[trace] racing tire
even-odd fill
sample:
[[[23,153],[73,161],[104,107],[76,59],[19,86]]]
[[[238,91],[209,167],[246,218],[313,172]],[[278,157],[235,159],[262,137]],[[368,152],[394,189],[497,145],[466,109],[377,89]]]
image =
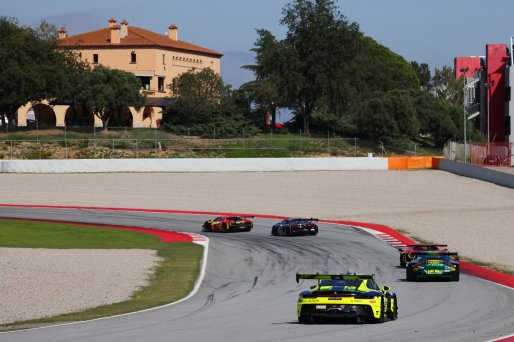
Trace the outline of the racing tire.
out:
[[[202,228],[202,231],[206,232],[210,232],[211,230],[211,228],[208,224],[204,224]]]
[[[452,281],[459,281],[460,276],[460,272],[458,268],[455,273],[452,275],[451,280]]]
[[[300,315],[298,318],[299,323],[302,324],[311,324],[313,323],[313,319],[311,315]]]
[[[381,309],[380,314],[378,318],[374,317],[373,313],[372,315],[372,322],[376,324],[385,322],[384,321],[384,313],[385,309],[384,302],[383,297],[381,300]]]
[[[278,234],[278,230],[276,226],[273,226],[271,232],[271,233],[273,236],[277,236]]]
[[[316,228],[314,232],[310,233],[310,235],[314,236],[318,234],[318,229]]]
[[[398,304],[396,294],[395,296],[391,298],[394,298],[394,306],[387,312],[387,316],[389,319],[390,320],[396,320],[398,317]]]
[[[230,232],[230,223],[226,222],[227,223],[223,223],[222,226],[222,231],[225,232]]]
[[[406,265],[405,258],[403,254],[401,254],[400,257],[400,267],[406,267]]]
[[[300,324],[311,324],[315,322],[314,318],[312,314],[308,312],[306,313],[303,307],[302,308],[300,315],[298,316],[298,320]]]
[[[287,227],[286,230],[286,236],[292,236],[292,231],[290,227]]]
[[[414,281],[415,279],[415,277],[412,270],[411,269],[407,269],[406,273],[406,277],[407,281]]]

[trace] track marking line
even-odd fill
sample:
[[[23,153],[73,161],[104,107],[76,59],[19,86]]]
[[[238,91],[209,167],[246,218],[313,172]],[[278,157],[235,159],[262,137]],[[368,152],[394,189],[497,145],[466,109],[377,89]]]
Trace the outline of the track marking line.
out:
[[[202,258],[200,273],[195,282],[193,290],[186,296],[174,302],[155,307],[127,313],[104,317],[87,320],[71,322],[31,328],[0,332],[0,334],[11,334],[24,331],[45,329],[49,328],[66,326],[85,323],[126,316],[146,312],[157,310],[175,305],[187,300],[195,295],[198,291],[205,276],[208,256],[209,238],[200,234],[194,233],[188,233],[184,232],[183,234],[191,236],[193,240],[192,242],[204,246],[204,252]]]

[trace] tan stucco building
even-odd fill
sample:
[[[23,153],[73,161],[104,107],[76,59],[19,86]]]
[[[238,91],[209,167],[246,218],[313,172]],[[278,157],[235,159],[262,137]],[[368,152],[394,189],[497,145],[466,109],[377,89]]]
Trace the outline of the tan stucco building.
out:
[[[121,120],[116,123],[133,127],[158,127],[166,101],[165,97],[170,95],[167,87],[173,79],[182,73],[192,69],[210,68],[219,74],[222,54],[218,52],[179,40],[178,35],[178,28],[174,25],[168,26],[167,35],[157,33],[137,27],[131,27],[125,19],[118,25],[115,19],[111,18],[107,27],[97,30],[67,37],[67,33],[63,28],[59,32],[59,45],[64,48],[72,49],[85,61],[93,67],[100,64],[106,66],[134,73],[141,80],[142,86],[141,92],[147,96],[145,106],[138,111],[132,108],[122,113],[115,113],[114,120]],[[18,126],[27,126],[27,113],[32,109],[39,121],[60,127],[71,122],[90,123],[96,126],[102,126],[101,120],[90,113],[74,110],[68,105],[53,105],[45,101],[34,106],[30,103],[18,109]]]

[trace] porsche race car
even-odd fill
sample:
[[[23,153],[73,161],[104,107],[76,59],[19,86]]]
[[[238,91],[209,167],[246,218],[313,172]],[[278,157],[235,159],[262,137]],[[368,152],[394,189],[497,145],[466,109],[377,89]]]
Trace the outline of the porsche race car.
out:
[[[318,219],[310,218],[287,218],[276,224],[272,228],[271,232],[273,236],[280,235],[288,236],[297,235],[316,235],[318,232],[318,226],[312,221],[318,221]]]
[[[354,320],[358,323],[370,322],[381,323],[387,318],[394,321],[398,316],[398,303],[396,294],[392,292],[389,286],[378,287],[373,275],[345,274],[297,274],[296,279],[297,283],[301,279],[317,279],[317,284],[311,286],[308,290],[301,292],[298,298],[297,309],[298,322],[306,324],[326,320]]]
[[[253,227],[253,222],[247,218],[251,218],[254,216],[247,216],[243,217],[239,216],[221,216],[210,220],[205,221],[203,225],[202,230],[206,232],[214,231],[219,232],[227,232],[246,231],[250,231]]]
[[[414,259],[414,253],[428,251],[433,251],[448,252],[447,245],[441,244],[410,244],[405,246],[407,247],[399,249],[400,255],[400,266],[405,267],[407,263]]]
[[[409,281],[416,281],[420,279],[441,278],[445,278],[452,281],[459,281],[460,274],[458,253],[440,252],[427,251],[425,252],[421,252],[413,253],[414,259],[406,264],[406,279]]]

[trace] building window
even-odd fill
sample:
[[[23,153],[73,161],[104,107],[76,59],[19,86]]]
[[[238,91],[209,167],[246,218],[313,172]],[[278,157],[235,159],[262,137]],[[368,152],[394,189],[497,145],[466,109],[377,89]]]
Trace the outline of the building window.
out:
[[[137,62],[137,56],[134,50],[133,52],[132,50],[131,55],[131,64],[136,64]]]
[[[165,54],[163,54],[162,57],[162,64],[165,65],[166,64],[165,59]]]
[[[141,80],[142,88],[142,89],[146,90],[150,90],[150,85],[151,77],[143,76],[139,76],[140,82]]]
[[[164,77],[158,77],[158,91],[160,92],[164,92]]]
[[[93,64],[98,64],[98,54],[93,54]]]

